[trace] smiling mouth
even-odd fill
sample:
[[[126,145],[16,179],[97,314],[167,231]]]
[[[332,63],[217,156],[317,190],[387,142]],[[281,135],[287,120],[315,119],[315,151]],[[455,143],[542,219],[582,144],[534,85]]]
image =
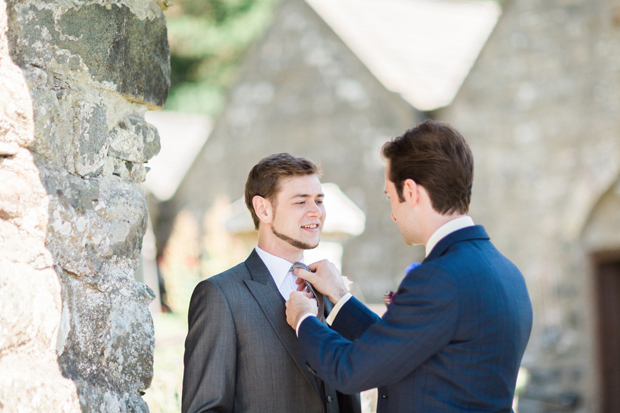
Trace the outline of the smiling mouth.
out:
[[[302,228],[307,229],[316,229],[320,226],[317,224],[310,224],[308,225],[302,225]]]

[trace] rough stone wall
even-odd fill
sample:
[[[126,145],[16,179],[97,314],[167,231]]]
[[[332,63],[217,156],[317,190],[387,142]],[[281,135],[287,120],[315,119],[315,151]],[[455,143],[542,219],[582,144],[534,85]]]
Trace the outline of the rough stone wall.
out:
[[[38,0],[0,1],[0,411],[95,411],[108,412],[149,411],[139,393],[149,386],[152,376],[154,336],[148,305],[155,295],[143,284],[133,280],[147,220],[146,200],[140,185],[146,174],[145,163],[160,150],[157,130],[144,121],[145,111],[162,107],[169,87],[170,68],[165,20],[156,0],[70,1]]]
[[[261,158],[273,153],[286,152],[307,157],[322,165],[324,173],[322,182],[335,182],[366,214],[366,231],[344,245],[343,272],[354,278],[369,302],[381,302],[381,294],[387,289],[395,289],[404,275],[404,269],[411,261],[421,259],[422,250],[413,250],[403,245],[396,225],[391,221],[390,208],[383,193],[384,183],[383,166],[379,157],[379,147],[386,141],[401,134],[420,120],[420,114],[398,96],[386,90],[341,40],[303,0],[287,0],[282,2],[267,33],[247,54],[237,83],[228,97],[227,104],[207,142],[172,200],[177,206],[188,208],[202,223],[205,212],[212,208],[218,195],[226,195],[231,202],[242,196],[248,172]]]
[[[620,67],[620,17],[617,2],[609,0],[514,0],[506,2],[503,16],[454,102],[449,108],[436,112],[435,117],[453,123],[470,142],[476,161],[476,168],[471,212],[476,221],[485,225],[497,247],[517,264],[526,277],[534,308],[534,327],[523,365],[530,369],[532,380],[527,392],[530,398],[556,400],[556,405],[522,399],[520,412],[557,411],[557,395],[568,392],[575,392],[583,402],[575,411],[597,412],[599,396],[592,267],[589,255],[599,249],[620,249],[617,236],[595,242],[582,236],[598,232],[587,230],[593,209],[601,197],[614,186],[620,171]],[[607,208],[604,213],[608,231],[619,233],[611,225],[619,220],[620,209]]]

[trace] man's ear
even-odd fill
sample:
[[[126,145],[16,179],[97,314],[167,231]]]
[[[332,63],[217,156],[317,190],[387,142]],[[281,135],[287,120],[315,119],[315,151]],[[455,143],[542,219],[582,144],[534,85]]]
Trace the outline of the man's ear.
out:
[[[408,202],[411,206],[415,206],[419,202],[420,194],[419,192],[420,188],[418,184],[412,179],[407,179],[403,184],[403,196],[406,202]]]
[[[268,224],[272,223],[273,217],[273,208],[271,202],[264,198],[257,195],[253,197],[252,201],[255,212],[261,222]]]

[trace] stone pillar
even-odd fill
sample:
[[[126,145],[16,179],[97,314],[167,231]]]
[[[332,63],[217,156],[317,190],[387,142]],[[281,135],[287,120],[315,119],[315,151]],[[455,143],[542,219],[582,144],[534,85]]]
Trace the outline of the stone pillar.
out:
[[[157,0],[0,0],[0,411],[64,411],[140,412],[149,410],[139,394],[151,384],[153,363],[154,333],[148,306],[155,294],[147,287],[133,279],[147,222],[146,200],[140,184],[146,175],[145,163],[160,150],[157,130],[143,120],[145,111],[163,107],[170,82],[169,56],[165,20]]]

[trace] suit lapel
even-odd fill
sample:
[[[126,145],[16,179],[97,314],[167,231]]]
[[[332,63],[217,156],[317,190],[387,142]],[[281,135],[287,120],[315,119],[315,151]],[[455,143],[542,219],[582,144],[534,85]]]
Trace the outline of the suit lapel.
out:
[[[449,247],[457,242],[471,240],[488,240],[490,239],[483,227],[477,224],[476,226],[466,227],[451,233],[439,241],[431,251],[429,255],[424,259],[422,263],[430,261],[440,257],[446,252]]]
[[[263,311],[270,324],[286,349],[289,353],[308,382],[312,387],[319,398],[319,392],[315,378],[308,369],[300,356],[300,352],[297,338],[294,330],[287,324],[285,313],[286,308],[284,300],[276,286],[271,275],[261,259],[254,250],[245,262],[253,280],[245,280],[245,283]]]

